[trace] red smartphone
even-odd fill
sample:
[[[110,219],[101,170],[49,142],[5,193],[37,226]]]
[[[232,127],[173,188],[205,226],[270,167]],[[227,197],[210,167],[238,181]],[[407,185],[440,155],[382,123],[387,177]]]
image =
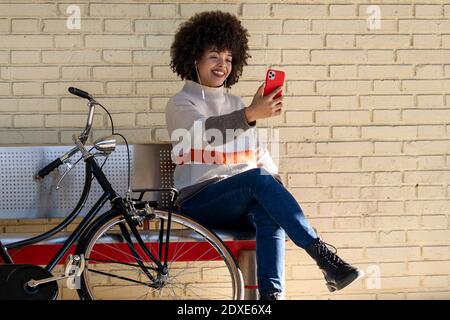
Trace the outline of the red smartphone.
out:
[[[279,70],[269,69],[266,74],[264,93],[263,95],[265,96],[269,94],[275,89],[283,85],[284,83],[285,78],[285,74],[284,72]],[[274,99],[279,98],[282,94],[282,92],[279,92],[279,93],[275,95]]]

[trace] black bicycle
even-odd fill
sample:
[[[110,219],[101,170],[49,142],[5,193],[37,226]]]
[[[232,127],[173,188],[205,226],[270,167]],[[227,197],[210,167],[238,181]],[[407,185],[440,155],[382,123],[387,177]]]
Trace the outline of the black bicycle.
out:
[[[85,182],[79,201],[73,210],[60,224],[49,231],[33,238],[5,245],[0,242],[0,255],[4,262],[0,267],[0,299],[56,299],[58,292],[58,280],[70,280],[81,299],[243,299],[244,289],[242,275],[231,251],[216,234],[195,221],[175,212],[173,204],[178,194],[175,188],[131,190],[130,154],[127,140],[120,134],[115,132],[111,114],[87,92],[71,87],[68,92],[88,100],[88,117],[85,129],[80,135],[73,134],[75,147],[40,170],[35,178],[41,179],[76,155],[82,155],[75,164],[83,160],[85,164]],[[71,223],[80,213],[88,198],[93,179],[97,180],[104,192],[45,267],[29,264],[14,264],[12,251],[37,243],[56,235]],[[115,191],[102,170],[103,166],[116,146],[115,135],[124,138],[128,153],[128,190],[123,197]],[[96,105],[102,107],[110,117],[112,134],[95,142],[93,147],[89,149],[84,145],[89,137]],[[144,201],[144,194],[148,192],[166,192],[170,194],[169,209],[161,210],[157,201]],[[53,276],[51,272],[75,242],[76,248],[74,255],[69,255],[63,276]],[[109,200],[112,209],[98,214]],[[104,163],[99,165],[99,157],[104,157]],[[134,199],[132,194],[138,194]]]

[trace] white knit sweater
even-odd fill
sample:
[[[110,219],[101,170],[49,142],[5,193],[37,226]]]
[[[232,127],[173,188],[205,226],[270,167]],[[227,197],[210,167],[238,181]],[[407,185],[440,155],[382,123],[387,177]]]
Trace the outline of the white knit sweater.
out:
[[[177,204],[191,197],[209,184],[253,168],[262,167],[277,177],[278,170],[266,148],[259,141],[256,130],[256,121],[249,124],[246,119],[244,110],[245,105],[241,98],[225,93],[223,86],[215,88],[204,86],[190,80],[186,80],[183,89],[169,100],[166,109],[166,122],[173,147],[172,152],[172,159],[177,164],[174,175],[174,185],[180,192]],[[229,134],[234,131],[234,135]]]

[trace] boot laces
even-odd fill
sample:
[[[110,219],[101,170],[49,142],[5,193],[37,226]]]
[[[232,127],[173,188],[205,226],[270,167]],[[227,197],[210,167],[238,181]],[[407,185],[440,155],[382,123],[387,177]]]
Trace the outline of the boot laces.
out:
[[[330,244],[322,241],[321,240],[318,244],[318,253],[319,255],[324,257],[327,261],[335,267],[337,268],[345,262],[343,260],[337,256],[337,248]],[[329,249],[328,246],[333,248],[334,252]]]

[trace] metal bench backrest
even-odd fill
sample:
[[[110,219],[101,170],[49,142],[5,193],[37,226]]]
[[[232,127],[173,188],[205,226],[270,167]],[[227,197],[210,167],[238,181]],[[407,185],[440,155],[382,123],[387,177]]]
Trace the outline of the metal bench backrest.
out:
[[[24,147],[0,147],[0,219],[47,218],[66,216],[75,206],[82,189],[84,181],[84,165],[81,163],[74,168],[64,180],[59,190],[55,190],[56,185],[66,168],[64,165],[40,182],[33,181],[33,176],[42,167],[71,148],[70,146],[26,146]],[[150,144],[146,145],[130,145],[130,151],[133,188],[166,188],[173,187],[173,171],[175,167],[171,160],[171,144]],[[103,169],[116,191],[123,195],[127,188],[127,156],[126,149],[123,145],[119,145],[116,150],[109,158]],[[89,199],[82,214],[86,213],[102,193],[101,187],[94,181]],[[164,193],[160,194],[149,194],[150,199],[160,201],[162,207],[168,207],[169,194]],[[98,159],[102,164],[102,158]]]

